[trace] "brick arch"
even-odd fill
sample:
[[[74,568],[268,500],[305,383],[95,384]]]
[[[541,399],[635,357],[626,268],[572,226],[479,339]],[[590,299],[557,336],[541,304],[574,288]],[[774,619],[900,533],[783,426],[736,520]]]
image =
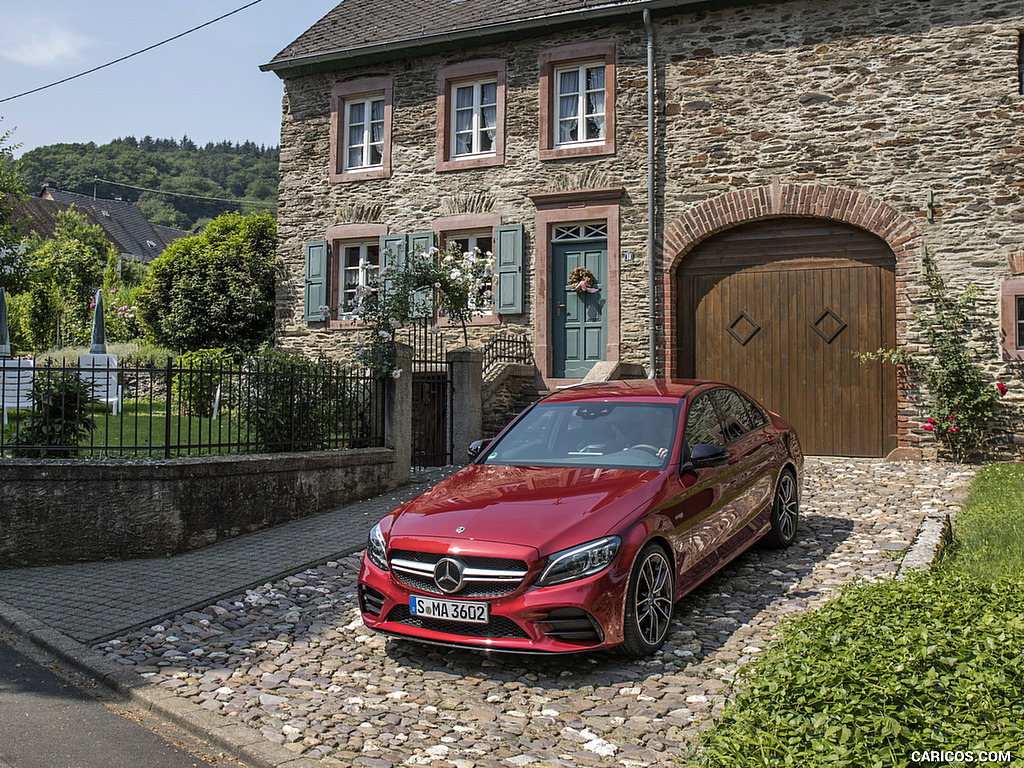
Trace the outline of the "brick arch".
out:
[[[681,263],[694,248],[710,237],[740,224],[781,217],[806,217],[827,219],[852,225],[872,233],[886,243],[895,256],[896,320],[896,345],[900,347],[907,343],[906,330],[913,320],[909,291],[914,291],[910,275],[918,273],[922,236],[913,220],[877,198],[860,191],[817,184],[781,183],[777,177],[770,184],[731,192],[716,197],[694,207],[666,227],[663,254],[662,289],[659,374],[673,376],[677,368],[676,334],[677,330],[677,302],[676,273]],[[902,376],[897,383],[897,450],[918,454],[913,447],[917,441],[907,417],[901,413],[912,397]]]
[[[769,184],[726,193],[696,206],[667,226],[664,239],[662,283],[661,326],[662,371],[671,376],[676,369],[675,339],[676,335],[676,300],[675,273],[685,256],[707,238],[737,225],[759,220],[782,217],[809,217],[824,218],[853,225],[872,233],[887,243],[895,256],[897,344],[904,342],[902,330],[913,317],[907,294],[907,275],[915,270],[914,266],[921,244],[921,235],[913,221],[876,197],[851,189],[814,184],[781,183],[777,177]]]

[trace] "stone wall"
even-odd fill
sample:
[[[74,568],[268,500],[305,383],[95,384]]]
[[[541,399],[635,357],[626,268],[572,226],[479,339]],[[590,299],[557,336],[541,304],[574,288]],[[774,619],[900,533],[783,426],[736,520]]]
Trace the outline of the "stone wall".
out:
[[[4,459],[0,471],[0,568],[96,560],[163,556],[194,549],[217,541],[329,510],[394,488],[394,450],[366,449],[340,452],[192,458],[141,461]]]
[[[716,230],[711,225],[687,240],[681,223],[715,209],[727,211],[721,227],[780,213],[732,205],[763,189],[796,190],[799,198],[818,189],[859,196],[868,207],[891,210],[913,239],[890,242],[897,254],[898,347],[915,352],[924,342],[913,312],[923,298],[920,258],[925,247],[954,291],[974,282],[981,290],[975,347],[989,375],[1011,386],[1001,405],[997,434],[1004,455],[1016,455],[1024,384],[1020,361],[1003,361],[999,346],[999,290],[1009,275],[1007,257],[1024,249],[1024,182],[1019,171],[1024,149],[1024,98],[1021,94],[1019,48],[1024,10],[1017,0],[796,0],[676,14],[654,13],[658,110],[656,215],[660,373],[670,373],[674,340],[673,274],[690,248]],[[634,20],[473,50],[291,79],[285,82],[279,215],[278,343],[284,348],[343,355],[353,335],[302,321],[303,242],[320,239],[333,224],[362,221],[386,224],[391,232],[420,231],[451,212],[499,212],[503,223],[522,223],[531,234],[536,211],[528,195],[539,192],[622,187],[619,254],[634,252],[636,259],[620,263],[621,326],[616,330],[623,362],[647,363],[646,38],[639,11]],[[538,56],[544,49],[584,40],[615,42],[617,79],[616,154],[570,160],[540,161],[538,149]],[[505,165],[443,173],[435,171],[437,71],[446,65],[472,58],[502,58],[507,64]],[[328,183],[330,91],[343,80],[385,74],[394,75],[392,178],[356,183]],[[912,379],[900,389],[900,444],[934,454],[935,440],[921,429],[929,395]],[[531,287],[525,315],[501,318],[514,332],[535,334]],[[810,215],[837,217],[836,197],[824,192]],[[474,329],[476,344],[499,326]],[[528,255],[528,285],[548,276],[535,274]]]

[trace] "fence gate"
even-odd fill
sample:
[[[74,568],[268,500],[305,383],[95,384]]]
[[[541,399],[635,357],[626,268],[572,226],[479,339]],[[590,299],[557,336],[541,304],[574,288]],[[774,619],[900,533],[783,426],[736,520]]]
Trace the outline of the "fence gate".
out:
[[[446,359],[444,340],[441,332],[432,330],[429,322],[412,326],[403,332],[404,340],[412,349],[412,463],[414,468],[449,465],[453,463],[452,445],[453,441],[451,412],[452,380],[450,366]]]

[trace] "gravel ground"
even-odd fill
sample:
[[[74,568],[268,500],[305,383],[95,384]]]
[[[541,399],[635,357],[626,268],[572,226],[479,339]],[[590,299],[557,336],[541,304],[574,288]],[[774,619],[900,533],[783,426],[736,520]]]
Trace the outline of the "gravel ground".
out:
[[[553,658],[452,651],[382,637],[363,628],[355,599],[359,555],[350,556],[95,647],[155,682],[204,707],[239,720],[297,753],[333,765],[376,767],[416,765],[463,768],[499,766],[659,766],[685,762],[697,734],[725,704],[735,673],[763,653],[785,618],[822,604],[838,586],[856,580],[894,577],[926,514],[958,510],[973,472],[963,467],[930,463],[897,464],[873,460],[808,459],[798,541],[786,551],[755,548],[677,604],[674,625],[664,649],[652,660],[630,661],[612,652]]]

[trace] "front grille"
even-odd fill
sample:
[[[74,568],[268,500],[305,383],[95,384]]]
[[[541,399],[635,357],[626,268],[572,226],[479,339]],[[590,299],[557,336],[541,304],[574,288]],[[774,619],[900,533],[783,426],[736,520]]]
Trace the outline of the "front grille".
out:
[[[495,598],[509,595],[518,589],[527,573],[528,565],[521,560],[472,556],[454,556],[405,550],[394,550],[389,553],[391,570],[397,580],[413,589],[435,595],[456,594],[461,598]],[[434,583],[433,570],[438,561],[446,557],[461,562],[464,567],[464,585],[455,593],[445,593]]]
[[[585,643],[599,643],[603,639],[603,634],[598,623],[587,611],[577,608],[560,608],[551,611],[546,617],[539,619],[537,623],[546,636],[568,642]]]
[[[447,621],[411,615],[408,605],[395,605],[388,615],[387,621],[437,632],[462,636],[498,639],[529,639],[529,635],[513,621],[505,617],[492,616],[487,624]]]
[[[374,616],[379,616],[382,612],[385,600],[385,596],[376,590],[364,585],[360,585],[359,590],[359,597],[361,609],[364,613],[368,613]]]

